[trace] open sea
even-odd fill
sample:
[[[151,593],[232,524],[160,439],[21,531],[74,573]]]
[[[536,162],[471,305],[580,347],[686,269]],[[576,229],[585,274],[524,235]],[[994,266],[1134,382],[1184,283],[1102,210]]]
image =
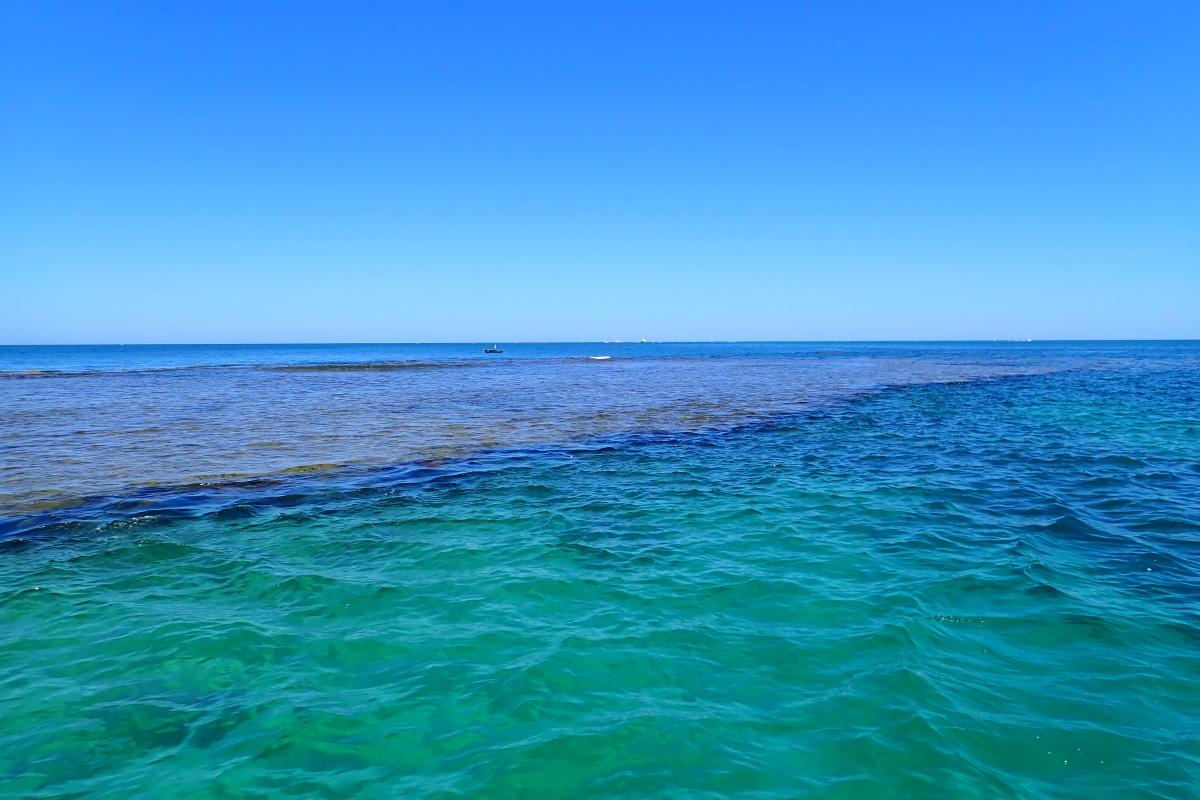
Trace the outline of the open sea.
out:
[[[1007,343],[655,343],[513,344],[490,356],[478,345],[0,347],[0,797],[9,798],[1123,798],[1200,798],[1200,342]]]

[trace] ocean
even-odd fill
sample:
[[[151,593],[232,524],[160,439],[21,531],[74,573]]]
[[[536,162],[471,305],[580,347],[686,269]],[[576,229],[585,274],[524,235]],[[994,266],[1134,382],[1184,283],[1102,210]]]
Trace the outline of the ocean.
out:
[[[305,797],[1200,798],[1200,342],[758,343],[502,344],[503,354],[484,355],[485,344],[0,347],[0,797]]]

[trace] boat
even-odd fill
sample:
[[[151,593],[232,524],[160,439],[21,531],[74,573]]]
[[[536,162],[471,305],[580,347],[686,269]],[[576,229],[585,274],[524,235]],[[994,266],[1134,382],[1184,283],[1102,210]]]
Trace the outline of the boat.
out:
[[[495,344],[491,347],[485,347],[483,350],[484,353],[502,353],[503,351],[499,345]]]

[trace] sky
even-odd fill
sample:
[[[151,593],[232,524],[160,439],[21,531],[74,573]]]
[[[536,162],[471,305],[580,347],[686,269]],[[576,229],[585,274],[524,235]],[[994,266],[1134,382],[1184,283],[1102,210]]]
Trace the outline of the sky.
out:
[[[1198,338],[1200,323],[1200,2],[634,2],[61,2],[41,0],[0,7],[0,343],[566,341],[611,339],[740,340]]]

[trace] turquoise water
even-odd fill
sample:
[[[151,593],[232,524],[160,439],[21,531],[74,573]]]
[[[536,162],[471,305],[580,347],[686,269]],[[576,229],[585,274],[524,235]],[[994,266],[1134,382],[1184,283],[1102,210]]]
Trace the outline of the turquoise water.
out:
[[[211,354],[163,365],[89,363],[86,355],[11,367],[72,374],[1,381],[7,497],[0,543],[0,795],[18,797],[446,797],[1189,798],[1200,793],[1200,344],[1094,345],[754,346],[681,352],[669,346],[613,364],[585,363],[583,353],[549,351],[473,368],[271,371],[270,365],[457,363],[467,354],[251,359],[216,366]],[[270,434],[291,454],[333,453],[336,465],[310,474],[245,452],[244,439]],[[519,416],[490,441],[469,425],[438,458],[418,457],[423,442],[498,407]],[[242,475],[222,482],[196,479],[165,443]],[[84,420],[99,396],[110,400],[89,434],[63,434],[62,415]],[[408,432],[377,442],[389,401],[404,410]],[[172,478],[147,485],[156,446]],[[128,456],[138,425],[166,427]],[[63,481],[49,504],[37,477]],[[213,422],[201,431],[179,423],[190,414]],[[254,416],[264,394],[281,412]]]

